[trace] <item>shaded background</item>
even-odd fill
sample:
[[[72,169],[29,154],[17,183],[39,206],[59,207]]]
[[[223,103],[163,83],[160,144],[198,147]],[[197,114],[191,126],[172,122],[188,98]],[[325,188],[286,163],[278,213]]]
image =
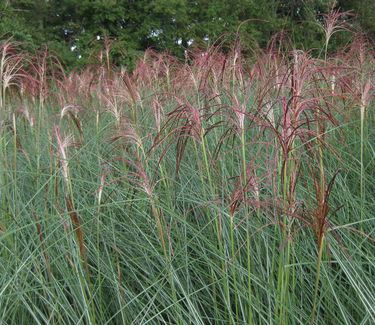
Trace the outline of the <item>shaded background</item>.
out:
[[[296,47],[307,49],[322,49],[324,34],[318,22],[332,8],[353,12],[353,16],[348,16],[348,22],[353,30],[366,33],[370,37],[375,36],[375,0],[342,0],[338,1],[322,0],[193,0],[36,0],[0,0],[0,38],[5,39],[11,37],[17,41],[21,41],[27,49],[34,50],[46,44],[51,51],[55,52],[66,67],[71,68],[83,66],[96,59],[93,53],[98,53],[98,49],[103,47],[105,40],[111,40],[111,57],[114,64],[131,68],[135,60],[145,49],[150,47],[156,50],[168,50],[171,54],[183,57],[185,49],[204,48],[219,40],[224,50],[231,45],[238,29],[242,48],[250,50],[260,47],[265,47],[271,36],[284,30]],[[330,52],[345,44],[349,35],[340,32],[331,42]]]

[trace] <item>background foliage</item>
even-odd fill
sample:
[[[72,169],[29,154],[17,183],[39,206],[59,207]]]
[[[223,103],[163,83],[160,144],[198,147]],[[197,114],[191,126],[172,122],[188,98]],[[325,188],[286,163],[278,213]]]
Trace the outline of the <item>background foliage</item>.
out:
[[[111,57],[117,65],[132,66],[136,58],[147,48],[151,47],[156,50],[168,50],[171,54],[183,57],[185,48],[194,47],[206,47],[217,41],[229,43],[239,29],[243,46],[253,49],[259,46],[264,47],[271,36],[280,31],[286,31],[291,38],[296,47],[308,49],[321,47],[324,35],[317,22],[322,19],[322,15],[334,6],[346,11],[351,10],[357,15],[350,21],[355,27],[371,36],[375,35],[375,3],[371,0],[354,1],[346,0],[335,1],[327,0],[234,0],[230,1],[218,0],[213,1],[205,0],[94,0],[39,0],[1,0],[0,5],[0,37],[5,38],[13,37],[13,40],[27,42],[27,46],[33,49],[38,49],[44,44],[54,51],[65,65],[72,68],[82,66],[94,60],[92,53],[97,53],[97,49],[103,47],[103,43],[106,38],[112,40]],[[339,40],[332,42],[333,50],[347,41],[342,35]]]

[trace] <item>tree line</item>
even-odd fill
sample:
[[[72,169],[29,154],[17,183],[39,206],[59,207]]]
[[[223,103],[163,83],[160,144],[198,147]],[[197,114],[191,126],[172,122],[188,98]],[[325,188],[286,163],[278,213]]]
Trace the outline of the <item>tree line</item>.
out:
[[[216,42],[221,44],[224,49],[236,37],[241,39],[241,46],[250,50],[259,47],[265,47],[270,38],[276,33],[284,31],[296,47],[307,49],[319,49],[324,43],[324,33],[319,23],[327,12],[333,9],[352,12],[347,18],[353,29],[365,33],[371,37],[375,36],[375,1],[371,0],[233,0],[56,0],[0,0],[0,37],[22,42],[23,46],[34,50],[46,45],[53,51],[66,66],[72,68],[82,66],[94,60],[92,53],[103,47],[103,42],[111,42],[111,60],[116,64],[130,67],[136,58],[147,48],[152,48],[158,51],[168,50],[171,54],[182,57],[187,49],[198,47],[208,47]],[[346,41],[345,32],[331,42],[331,51]]]

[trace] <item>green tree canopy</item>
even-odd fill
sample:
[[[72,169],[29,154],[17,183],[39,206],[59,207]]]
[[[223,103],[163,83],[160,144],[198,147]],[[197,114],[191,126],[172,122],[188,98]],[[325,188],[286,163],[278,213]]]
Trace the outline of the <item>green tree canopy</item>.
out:
[[[265,46],[272,35],[282,30],[287,31],[297,47],[318,48],[322,46],[323,34],[318,25],[319,17],[334,5],[345,10],[352,10],[358,14],[356,24],[370,35],[375,35],[375,4],[373,0],[363,0],[359,1],[349,0],[332,1],[326,0],[214,0],[114,0],[2,0],[0,4],[0,34],[4,39],[11,36],[16,40],[24,42],[31,48],[37,48],[44,44],[57,53],[63,62],[70,67],[83,65],[93,60],[91,55],[97,48],[102,48],[104,39],[108,38],[112,40],[111,56],[115,64],[130,65],[134,58],[147,48],[151,47],[157,50],[169,50],[173,55],[182,56],[186,48],[193,44],[204,47],[209,45],[223,35],[233,38],[239,29],[243,47]]]

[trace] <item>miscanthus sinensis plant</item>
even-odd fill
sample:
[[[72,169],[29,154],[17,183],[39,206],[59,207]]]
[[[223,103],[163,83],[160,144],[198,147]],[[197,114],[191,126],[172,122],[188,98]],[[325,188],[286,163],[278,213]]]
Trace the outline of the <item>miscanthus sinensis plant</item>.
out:
[[[164,54],[147,51],[133,72],[128,73],[112,67],[108,56],[110,41],[95,65],[66,74],[47,50],[33,56],[17,50],[17,44],[6,42],[1,44],[0,204],[1,208],[0,229],[0,319],[3,324],[350,324],[371,324],[375,322],[375,240],[373,232],[375,203],[374,52],[370,41],[361,35],[340,52],[330,55],[326,52],[334,30],[328,20],[324,56],[317,58],[304,51],[294,49],[283,34],[276,35],[266,50],[256,52],[250,59],[244,57],[238,41],[226,55],[217,47],[189,53],[185,62]],[[344,28],[343,22],[336,16],[340,29]]]

